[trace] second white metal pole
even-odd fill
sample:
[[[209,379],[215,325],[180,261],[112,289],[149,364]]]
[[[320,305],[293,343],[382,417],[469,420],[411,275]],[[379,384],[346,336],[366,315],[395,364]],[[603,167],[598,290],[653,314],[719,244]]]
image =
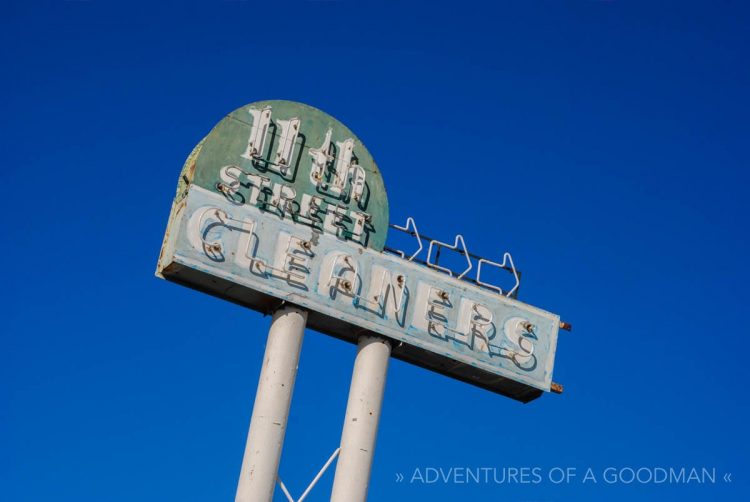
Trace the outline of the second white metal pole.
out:
[[[273,315],[260,376],[235,500],[239,502],[271,502],[277,481],[279,463],[285,434],[307,316],[307,312],[295,306],[287,305],[277,310]]]
[[[361,336],[358,342],[358,349],[350,389],[341,440],[341,449],[335,472],[331,502],[362,502],[366,501],[387,372],[391,349],[390,343],[383,338],[372,336]]]

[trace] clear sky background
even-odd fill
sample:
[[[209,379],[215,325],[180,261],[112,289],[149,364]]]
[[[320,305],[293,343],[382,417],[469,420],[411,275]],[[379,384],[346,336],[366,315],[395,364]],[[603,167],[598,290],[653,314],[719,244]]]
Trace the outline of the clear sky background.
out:
[[[179,169],[193,146],[229,111],[258,99],[291,99],[314,105],[342,120],[364,141],[380,166],[389,193],[392,222],[414,216],[423,232],[446,240],[461,232],[472,251],[495,258],[510,249],[524,276],[519,299],[562,315],[575,329],[560,336],[555,377],[567,390],[524,405],[397,361],[391,363],[369,500],[490,501],[750,501],[748,378],[748,145],[750,13],[745,2],[427,2],[131,2],[99,1],[3,2],[0,17],[2,132],[2,322],[0,326],[0,499],[7,501],[216,501],[233,499],[270,318],[153,277]],[[301,492],[339,442],[355,346],[309,331],[305,340],[280,474],[295,495]],[[569,483],[509,484],[408,483],[416,468],[577,468],[578,477]],[[716,468],[717,483],[690,486],[580,483],[587,467],[599,474],[608,467]],[[330,470],[308,500],[327,501],[333,476]]]

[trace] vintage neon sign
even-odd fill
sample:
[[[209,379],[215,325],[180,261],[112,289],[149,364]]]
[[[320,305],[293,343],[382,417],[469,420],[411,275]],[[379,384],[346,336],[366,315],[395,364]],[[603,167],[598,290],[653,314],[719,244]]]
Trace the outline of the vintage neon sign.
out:
[[[511,258],[506,252],[501,263],[472,256],[461,235],[446,243],[432,239],[424,243],[412,219],[399,229],[415,236],[418,250],[407,253],[386,248],[388,205],[380,171],[364,145],[342,124],[319,110],[296,103],[274,101],[251,104],[232,113],[219,123],[189,157],[184,168],[156,274],[257,310],[272,312],[282,301],[298,305],[308,310],[308,327],[353,342],[364,332],[384,336],[393,341],[393,356],[526,402],[553,388],[552,378],[560,317],[513,299],[519,280]],[[481,279],[483,267],[501,267],[513,272],[516,282],[508,292]],[[466,269],[453,272],[437,261],[441,250],[458,252],[466,258]]]

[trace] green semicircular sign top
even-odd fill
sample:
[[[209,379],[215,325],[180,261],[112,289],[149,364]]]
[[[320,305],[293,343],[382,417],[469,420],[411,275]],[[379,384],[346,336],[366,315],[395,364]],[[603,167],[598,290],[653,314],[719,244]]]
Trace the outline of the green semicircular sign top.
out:
[[[252,103],[234,111],[221,120],[193,151],[185,164],[178,189],[178,198],[185,192],[185,182],[221,194],[236,205],[248,204],[284,219],[289,219],[318,231],[337,235],[341,239],[380,251],[384,248],[388,227],[388,201],[382,177],[374,160],[362,142],[343,124],[331,116],[311,106],[291,101],[273,100]]]

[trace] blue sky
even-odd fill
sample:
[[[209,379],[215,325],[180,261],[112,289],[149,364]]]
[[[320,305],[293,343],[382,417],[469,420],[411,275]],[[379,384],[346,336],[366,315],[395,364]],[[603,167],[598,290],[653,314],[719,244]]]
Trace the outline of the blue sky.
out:
[[[743,2],[429,2],[179,2],[141,3],[100,1],[3,2],[1,19],[3,168],[3,316],[0,343],[0,493],[5,501],[233,500],[269,318],[153,277],[178,172],[189,151],[223,116],[243,104],[264,99],[296,99],[327,111],[355,130],[378,162],[388,190],[392,222],[414,215],[423,232],[446,239],[462,232],[472,251],[498,257],[509,249],[524,273],[520,299],[560,314],[575,327],[560,337],[555,377],[567,390],[524,405],[397,361],[391,363],[369,500],[491,501],[750,500],[747,370],[748,143],[750,11]],[[355,347],[315,332],[306,333],[280,475],[298,495],[338,443]],[[414,472],[428,468],[577,468],[578,477],[568,483],[510,484],[410,483]],[[599,474],[609,467],[709,467],[717,470],[717,483],[697,485],[579,482],[588,467]],[[326,500],[333,477],[330,471],[307,500]]]

